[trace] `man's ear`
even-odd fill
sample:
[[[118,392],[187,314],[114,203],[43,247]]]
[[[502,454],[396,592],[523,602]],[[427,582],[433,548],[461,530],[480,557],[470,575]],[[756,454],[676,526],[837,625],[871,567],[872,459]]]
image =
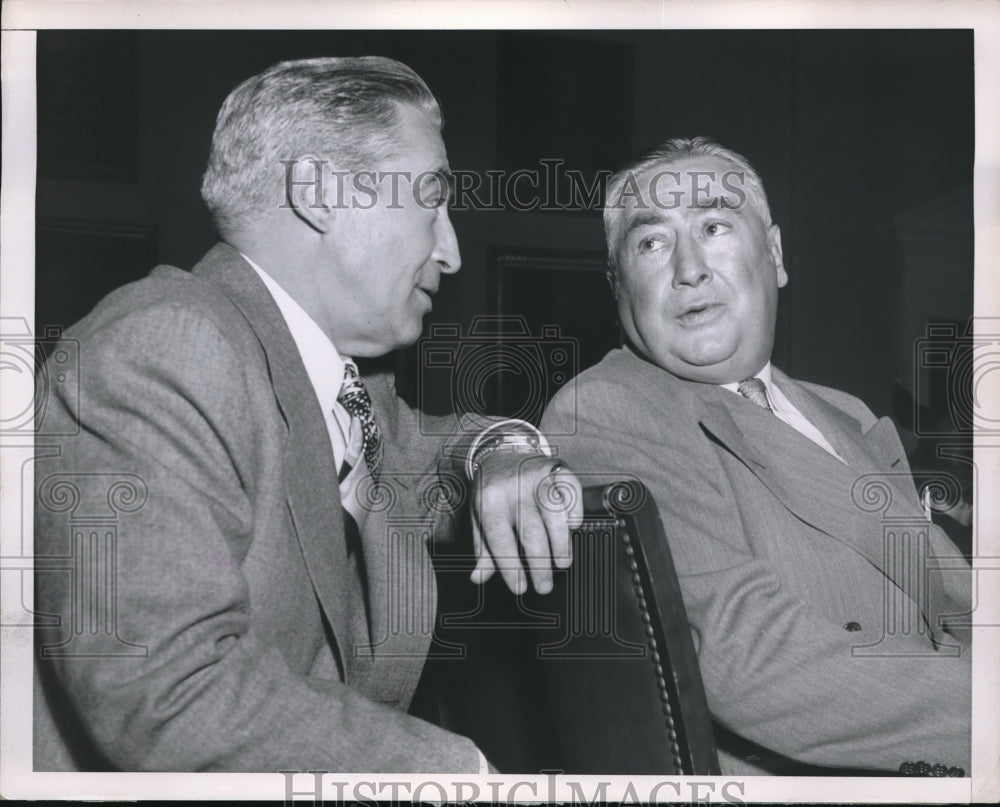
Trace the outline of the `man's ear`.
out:
[[[332,229],[334,216],[340,203],[339,196],[342,190],[343,180],[333,169],[329,160],[309,154],[290,161],[284,161],[285,169],[285,206],[291,209],[300,219],[319,232],[325,234]]]
[[[618,273],[613,262],[609,259],[607,263],[607,268],[605,273],[615,301],[619,298],[621,289],[620,280]]]
[[[768,247],[771,258],[776,271],[777,284],[778,288],[784,287],[788,282],[788,277],[783,264],[783,256],[780,229],[777,224],[771,224],[768,230]]]

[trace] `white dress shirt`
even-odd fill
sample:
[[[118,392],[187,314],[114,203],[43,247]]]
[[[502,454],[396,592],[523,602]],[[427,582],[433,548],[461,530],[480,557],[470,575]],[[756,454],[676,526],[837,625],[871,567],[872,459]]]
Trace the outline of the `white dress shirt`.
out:
[[[242,256],[255,271],[267,288],[279,309],[291,333],[324,416],[338,474],[345,459],[355,468],[364,471],[362,456],[363,438],[359,424],[337,400],[343,383],[345,366],[354,363],[349,357],[342,357],[327,336],[311,317],[278,283],[250,258],[241,252]],[[363,474],[352,473],[340,483],[342,503],[350,510],[358,523],[362,524],[363,512],[355,513],[350,504],[355,499],[351,492]],[[529,424],[516,420],[537,434],[546,454],[552,454],[542,434]],[[489,773],[487,759],[477,747],[479,758],[479,775]],[[479,439],[499,425],[484,430]]]
[[[359,434],[352,439],[351,416],[337,400],[343,383],[345,366],[354,362],[348,357],[342,357],[324,332],[305,310],[270,275],[244,254],[244,258],[256,272],[274,299],[291,333],[324,416],[334,456],[336,468],[339,474],[345,458],[356,465],[356,455],[360,450]]]
[[[769,403],[775,416],[842,462],[847,463],[836,451],[816,426],[809,421],[788,399],[773,381],[770,361],[762,370],[754,375],[764,383]],[[720,386],[739,395],[738,383],[728,383]]]

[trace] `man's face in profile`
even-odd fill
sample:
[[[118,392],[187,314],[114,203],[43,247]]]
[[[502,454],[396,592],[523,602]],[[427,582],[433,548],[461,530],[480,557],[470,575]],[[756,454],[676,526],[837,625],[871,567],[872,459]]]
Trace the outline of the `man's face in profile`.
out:
[[[415,106],[399,105],[395,142],[390,154],[367,171],[348,177],[333,228],[326,240],[330,255],[331,275],[322,288],[335,331],[344,335],[355,356],[376,356],[413,343],[420,337],[423,317],[431,310],[433,295],[437,292],[442,274],[455,273],[461,264],[457,239],[448,214],[449,169],[445,147],[437,125]]]
[[[619,318],[631,342],[646,358],[679,377],[707,383],[731,383],[758,372],[771,357],[778,289],[787,283],[787,275],[783,269],[779,229],[762,220],[735,165],[720,157],[688,157],[668,165],[657,166],[636,176],[637,195],[625,195],[617,226],[614,254],[620,281]]]

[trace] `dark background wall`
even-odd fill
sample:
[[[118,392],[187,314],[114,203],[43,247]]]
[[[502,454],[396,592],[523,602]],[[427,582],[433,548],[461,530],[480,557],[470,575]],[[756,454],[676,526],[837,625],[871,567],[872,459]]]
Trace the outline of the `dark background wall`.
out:
[[[145,274],[156,261],[191,267],[215,238],[198,191],[217,109],[234,84],[279,60],[304,56],[382,54],[401,59],[421,74],[440,99],[446,117],[445,138],[452,168],[485,172],[517,158],[511,140],[535,137],[549,156],[610,159],[610,167],[666,136],[707,134],[751,158],[765,180],[775,221],[782,227],[790,284],[783,292],[775,362],[794,375],[857,393],[880,415],[890,412],[890,381],[897,376],[912,390],[913,345],[931,321],[964,323],[972,311],[972,182],[974,127],[972,35],[971,31],[592,31],[563,33],[362,31],[263,32],[245,31],[40,32],[38,36],[39,134],[37,328],[78,320],[109,288]],[[469,325],[473,313],[526,313],[548,305],[564,336],[583,337],[588,327],[572,318],[612,309],[599,275],[604,242],[599,212],[466,210],[453,213],[464,263],[461,273],[445,281],[430,322]],[[541,298],[525,298],[525,277],[500,295],[497,256],[538,252],[580,258],[580,272],[565,283],[540,282]],[[416,350],[399,362],[412,376]],[[430,397],[438,403],[449,395],[444,389]]]

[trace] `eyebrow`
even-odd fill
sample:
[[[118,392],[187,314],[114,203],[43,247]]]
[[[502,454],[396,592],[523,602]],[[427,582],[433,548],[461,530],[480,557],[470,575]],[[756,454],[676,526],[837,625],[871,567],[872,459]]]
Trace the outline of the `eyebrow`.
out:
[[[623,240],[628,239],[633,232],[648,226],[653,226],[664,223],[667,219],[662,213],[654,212],[644,212],[636,215],[629,219],[623,234]],[[743,217],[746,204],[734,206],[723,206],[723,197],[715,196],[706,199],[700,204],[687,206],[689,210],[697,211],[701,214],[708,213],[715,210],[722,210]]]
[[[733,206],[732,204],[723,204],[724,201],[731,201],[718,196],[706,198],[702,203],[695,205],[691,205],[689,209],[702,210],[723,210],[731,212],[737,215],[742,215],[745,204],[741,204]]]
[[[419,172],[418,176],[425,174],[436,174],[443,178],[450,186],[454,186],[454,175],[446,162],[429,169]]]
[[[657,213],[644,213],[633,217],[628,222],[624,233],[623,238],[627,239],[633,232],[644,227],[659,224],[665,222],[665,217]]]
[[[421,172],[416,176],[420,176],[425,174],[430,175],[437,175],[443,179],[446,187],[448,199],[453,199],[455,194],[455,182],[454,175],[447,164],[443,164]]]

